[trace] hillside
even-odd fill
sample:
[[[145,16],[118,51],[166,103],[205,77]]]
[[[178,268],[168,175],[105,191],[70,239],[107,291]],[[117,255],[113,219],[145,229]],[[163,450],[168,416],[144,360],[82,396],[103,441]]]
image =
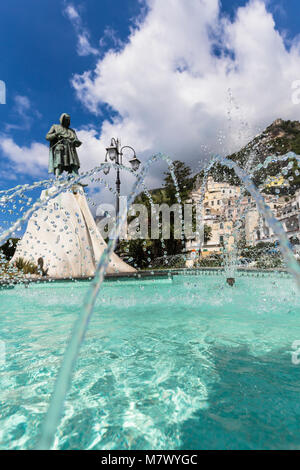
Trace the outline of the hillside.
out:
[[[233,160],[240,166],[247,171],[259,164],[264,162],[267,157],[271,155],[283,155],[289,152],[300,154],[300,122],[296,121],[285,121],[281,119],[277,119],[260,134],[256,137],[238,152],[227,157]],[[289,182],[285,187],[276,186],[268,187],[267,191],[274,192],[279,187],[282,193],[293,192],[300,187],[300,178],[298,165],[295,160],[291,159],[294,164],[284,176],[285,180]],[[266,169],[262,168],[255,176],[254,181],[257,186],[263,185],[266,189],[266,181],[281,174],[283,169],[286,165],[286,163],[273,163]],[[239,180],[235,176],[233,172],[228,170],[221,165],[217,165],[213,171],[213,175],[216,180],[221,181],[225,179],[234,184],[239,184]],[[282,177],[277,184],[282,183],[283,179]]]
[[[296,121],[285,121],[281,119],[277,119],[260,134],[257,136],[243,148],[238,152],[228,157],[244,165],[248,163],[253,157],[253,164],[263,163],[266,157],[273,154],[278,155],[282,155],[291,151],[297,154],[300,154],[300,122]]]
[[[285,121],[281,119],[277,119],[260,134],[258,135],[244,147],[240,151],[226,157],[233,160],[242,168],[249,172],[253,168],[260,163],[264,163],[265,159],[271,155],[283,155],[289,152],[293,152],[300,155],[300,122],[296,121]],[[268,183],[269,179],[282,174],[283,167],[288,163],[273,163],[266,169],[262,168],[256,175],[254,179],[256,186],[263,186],[265,192],[278,192],[279,187],[282,194],[293,194],[296,189],[300,188],[300,170],[294,159],[294,166],[284,176],[278,179],[278,185],[275,181],[270,187]],[[240,185],[240,181],[235,175],[234,170],[230,170],[218,163],[210,172],[216,181],[226,181],[234,185]],[[152,196],[154,203],[168,202],[166,188],[158,188],[149,191]],[[194,175],[189,178],[191,185],[195,184],[198,187],[201,183],[203,175],[203,171],[198,174]],[[147,197],[142,193],[136,197],[135,203],[139,203],[147,201]],[[288,182],[288,186],[280,186],[285,178]]]

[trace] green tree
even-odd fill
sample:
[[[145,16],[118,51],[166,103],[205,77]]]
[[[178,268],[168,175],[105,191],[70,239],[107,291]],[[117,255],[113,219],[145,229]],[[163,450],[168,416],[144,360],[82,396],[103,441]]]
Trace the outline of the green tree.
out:
[[[9,238],[0,248],[6,259],[7,260],[9,261],[13,257],[16,250],[17,244],[18,243],[20,239],[18,238]]]
[[[166,240],[161,240],[161,233],[159,239],[153,240],[151,239],[147,240],[137,239],[139,240],[121,241],[119,249],[120,255],[128,262],[136,267],[144,268],[151,265],[151,260],[162,257],[166,254],[171,255],[181,254],[184,246],[183,241],[174,238],[174,216],[171,212],[170,223],[170,239]],[[174,172],[179,190],[179,196],[183,205],[189,197],[194,184],[195,179],[192,175],[191,169],[184,163],[180,161],[173,161]],[[177,191],[170,170],[164,173],[164,184],[163,188],[155,189],[149,191],[154,204],[160,205],[165,203],[171,206],[179,201],[176,195]],[[148,197],[145,193],[141,193],[135,200],[135,204],[143,204],[148,208],[149,236],[151,233],[151,204]]]
[[[192,172],[190,167],[183,162],[177,160],[173,162],[174,174],[176,178],[179,190],[179,195],[183,204],[189,197],[190,193],[193,188],[195,180],[195,177],[192,176]],[[176,192],[177,193],[174,181],[170,170],[164,173],[165,176],[164,181],[164,187],[169,204],[171,205],[177,202]]]

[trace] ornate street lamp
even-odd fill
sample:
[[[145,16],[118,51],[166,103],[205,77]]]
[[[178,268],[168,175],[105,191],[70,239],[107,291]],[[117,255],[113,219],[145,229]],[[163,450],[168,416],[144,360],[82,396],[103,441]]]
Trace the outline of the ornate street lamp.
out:
[[[122,159],[123,154],[123,150],[127,148],[133,152],[133,158],[129,162],[133,171],[135,172],[139,169],[141,162],[137,157],[134,149],[129,146],[125,146],[121,147],[121,143],[119,139],[112,138],[110,146],[106,148],[105,162],[108,163],[108,158],[117,165],[116,192],[117,190],[116,205],[116,215],[118,219],[119,213],[120,186],[121,185],[120,176],[120,170],[119,166],[123,164]],[[103,169],[104,174],[106,175],[110,172],[110,167],[108,166]]]

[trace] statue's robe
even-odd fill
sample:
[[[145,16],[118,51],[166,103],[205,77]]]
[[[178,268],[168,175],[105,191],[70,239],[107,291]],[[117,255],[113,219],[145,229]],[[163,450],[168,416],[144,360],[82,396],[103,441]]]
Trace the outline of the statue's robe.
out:
[[[49,164],[48,169],[49,173],[54,173],[58,168],[60,173],[66,171],[70,173],[73,171],[78,172],[80,165],[79,159],[77,154],[76,147],[79,147],[81,144],[74,130],[63,125],[66,114],[63,114],[60,119],[60,124],[54,124],[46,135],[46,139],[50,141],[49,160]]]

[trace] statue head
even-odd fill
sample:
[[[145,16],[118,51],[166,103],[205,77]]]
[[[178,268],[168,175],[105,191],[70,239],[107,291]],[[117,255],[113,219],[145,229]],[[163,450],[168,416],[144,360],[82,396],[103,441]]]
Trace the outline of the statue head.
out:
[[[64,127],[69,128],[70,124],[70,115],[66,113],[63,113],[60,118],[60,124]]]

